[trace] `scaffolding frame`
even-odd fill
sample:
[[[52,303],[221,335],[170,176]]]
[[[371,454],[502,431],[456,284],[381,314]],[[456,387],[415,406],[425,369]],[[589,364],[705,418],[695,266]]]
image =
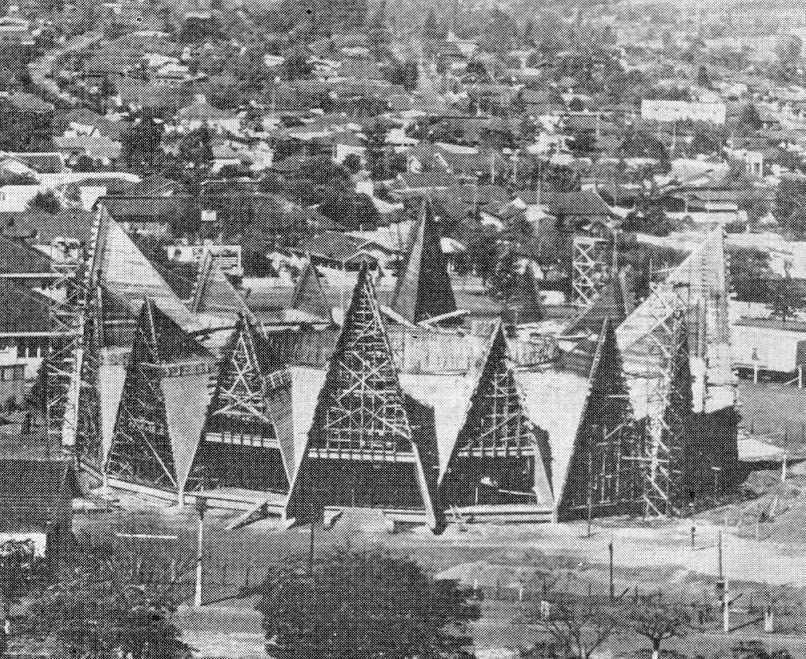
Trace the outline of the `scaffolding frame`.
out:
[[[423,463],[419,438],[419,425],[411,424],[409,402],[402,391],[380,308],[369,272],[363,265],[318,399],[306,446],[288,500],[289,515],[295,517],[311,514],[318,491],[329,489],[333,505],[379,508],[422,509],[430,527],[435,528],[438,522],[431,495],[436,478]]]
[[[589,392],[585,403],[562,490],[558,498],[557,513],[558,521],[577,518],[586,514],[591,517],[635,513],[639,503],[640,465],[638,461],[640,440],[626,384],[613,326],[608,316],[603,322],[589,375]]]
[[[606,239],[588,236],[575,236],[572,240],[572,301],[583,308],[590,305],[610,278],[611,260],[609,247],[611,242]]]
[[[104,471],[109,476],[125,479],[146,480],[157,486],[178,487],[172,449],[166,421],[165,399],[160,385],[163,367],[160,351],[160,337],[155,318],[156,306],[152,300],[146,300],[140,315],[123,391],[120,402],[112,440]]]
[[[88,279],[84,278],[88,272],[86,256],[83,251],[74,257],[68,254],[52,263],[52,278],[49,284],[50,292],[50,338],[44,366],[44,414],[49,446],[59,446],[74,451],[79,430],[79,415],[84,353],[84,342],[88,293]]]
[[[685,497],[684,489],[685,473],[685,450],[691,429],[692,401],[691,376],[689,364],[688,329],[685,310],[678,307],[661,327],[665,330],[663,337],[656,337],[657,345],[664,349],[660,359],[661,370],[655,377],[656,384],[650,394],[663,413],[651,415],[646,424],[649,432],[645,434],[642,474],[644,513],[646,517],[669,517],[680,513],[680,503]]]
[[[272,399],[284,389],[289,390],[291,383],[289,372],[283,368],[267,373],[262,366],[259,354],[266,349],[256,344],[262,337],[247,317],[240,315],[218,371],[202,437],[191,467],[186,489],[196,489],[206,480],[210,485],[287,492],[290,478],[290,470],[281,446],[276,416],[272,411]]]
[[[461,489],[462,482],[467,483],[470,476],[505,478],[508,482],[495,482],[499,492],[518,503],[536,503],[551,504],[553,500],[550,483],[550,451],[546,433],[538,429],[527,416],[523,396],[508,359],[508,349],[502,325],[499,321],[495,328],[481,366],[445,472],[440,482],[444,507],[468,505],[468,501],[452,501],[448,490],[452,484],[454,490]],[[483,467],[485,474],[461,472],[457,477],[451,472],[458,459],[474,459],[479,467]],[[515,464],[522,470],[519,474]]]

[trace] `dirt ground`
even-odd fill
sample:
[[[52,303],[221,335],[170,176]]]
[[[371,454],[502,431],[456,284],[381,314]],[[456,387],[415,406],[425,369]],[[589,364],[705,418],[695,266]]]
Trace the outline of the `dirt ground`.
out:
[[[551,591],[604,597],[608,591],[608,544],[613,542],[615,593],[625,598],[662,591],[664,596],[703,608],[714,604],[718,571],[718,537],[722,535],[723,568],[737,599],[734,626],[754,621],[769,592],[785,592],[777,634],[762,639],[769,645],[782,644],[806,658],[806,549],[793,540],[793,529],[806,529],[806,502],[795,483],[803,480],[806,492],[806,477],[797,476],[786,486],[793,490],[777,518],[762,524],[761,541],[755,539],[754,523],[735,524],[741,506],[729,506],[697,519],[692,549],[692,520],[649,522],[618,520],[595,524],[589,537],[585,523],[557,525],[471,526],[465,532],[451,526],[440,537],[420,528],[396,534],[386,534],[379,519],[349,512],[332,529],[314,528],[315,550],[348,543],[354,546],[382,545],[394,553],[414,556],[429,572],[474,586],[484,593],[484,617],[472,629],[478,648],[518,648],[540,639],[536,629],[521,622],[524,612],[537,606],[546,587]],[[243,585],[259,583],[270,566],[287,557],[305,559],[310,543],[310,528],[282,529],[267,520],[233,532],[224,529],[229,516],[209,512],[205,524],[205,603],[201,611],[183,605],[176,620],[201,657],[263,657],[260,620],[253,610],[254,599],[239,596]],[[99,537],[109,533],[168,535],[177,540],[154,540],[167,543],[178,560],[191,569],[195,551],[197,516],[194,510],[142,510],[79,517],[76,527]],[[724,637],[717,613],[701,629],[670,648],[710,657],[744,639],[764,637],[757,622]],[[616,639],[611,648],[615,654],[634,648],[636,640]],[[188,569],[181,596],[190,602],[192,571]],[[137,544],[140,540],[123,538],[119,541]],[[775,533],[788,541],[775,541]]]

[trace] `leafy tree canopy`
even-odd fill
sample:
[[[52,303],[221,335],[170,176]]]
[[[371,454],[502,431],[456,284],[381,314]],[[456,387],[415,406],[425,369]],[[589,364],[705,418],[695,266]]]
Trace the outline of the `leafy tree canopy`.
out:
[[[320,557],[311,575],[287,565],[273,570],[264,584],[257,609],[263,614],[267,653],[279,659],[314,657],[321,659],[341,659],[348,657],[403,659],[414,657],[468,657],[467,647],[473,643],[464,630],[465,624],[481,617],[478,606],[471,598],[471,591],[461,587],[454,581],[432,579],[412,559],[395,557],[378,550],[355,551],[339,547]]]

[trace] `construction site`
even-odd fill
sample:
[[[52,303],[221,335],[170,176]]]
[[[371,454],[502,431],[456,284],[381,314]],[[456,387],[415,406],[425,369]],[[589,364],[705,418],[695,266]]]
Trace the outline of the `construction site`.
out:
[[[263,518],[302,523],[316,518],[335,519],[346,508],[376,509],[390,525],[424,525],[437,534],[453,523],[537,523],[613,517],[681,517],[710,508],[737,491],[739,483],[735,381],[730,362],[729,285],[722,230],[713,231],[642,300],[636,302],[605,240],[579,236],[573,243],[573,287],[577,310],[560,331],[543,330],[544,308],[529,267],[501,319],[471,322],[457,304],[440,245],[439,227],[426,200],[413,226],[394,287],[380,289],[368,267],[362,267],[339,323],[314,265],[308,261],[275,322],[261,320],[209,253],[204,259],[190,301],[182,301],[122,228],[99,203],[91,243],[58,261],[21,255],[32,262],[8,268],[38,279],[45,294],[38,293],[47,343],[40,388],[48,446],[61,447],[75,459],[84,487],[110,497],[133,495],[160,506],[184,506],[203,499],[209,507],[231,511],[240,525]]]

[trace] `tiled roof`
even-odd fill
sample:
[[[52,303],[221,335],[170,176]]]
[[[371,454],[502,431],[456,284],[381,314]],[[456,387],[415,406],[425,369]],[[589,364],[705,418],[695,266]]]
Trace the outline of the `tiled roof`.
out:
[[[56,152],[38,153],[26,153],[4,152],[1,155],[15,158],[40,173],[61,173],[64,169],[64,158],[61,153]]]
[[[593,190],[583,190],[575,192],[564,192],[542,191],[540,201],[541,205],[547,207],[549,214],[556,216],[610,216],[611,212],[598,193]],[[528,204],[537,204],[537,191],[522,191],[518,193],[518,197]]]
[[[56,523],[69,524],[71,517],[71,499],[76,490],[73,471],[69,462],[59,460],[3,459],[0,463],[0,528],[4,531],[47,531]]]
[[[7,279],[0,279],[0,332],[6,333],[27,332],[48,332],[50,328],[50,302],[45,296],[29,288],[23,283],[18,284]]]
[[[326,231],[320,234],[313,236],[304,240],[295,251],[338,261],[345,261],[355,256],[367,241],[335,231]]]
[[[118,221],[127,221],[130,217],[140,220],[149,218],[156,222],[167,222],[174,216],[189,212],[193,199],[186,196],[116,196],[114,197],[101,197],[99,202],[103,204],[111,216]]]
[[[19,110],[44,114],[54,111],[54,106],[36,95],[25,92],[15,92],[4,99]]]
[[[51,261],[46,255],[21,241],[4,236],[0,236],[0,272],[7,273],[24,274],[43,273],[51,271]]]
[[[18,212],[0,213],[0,227],[5,236],[30,239],[39,244],[51,244],[55,238],[76,239],[88,245],[91,237],[95,218],[94,214],[79,208],[65,208],[54,214],[36,210]]]

